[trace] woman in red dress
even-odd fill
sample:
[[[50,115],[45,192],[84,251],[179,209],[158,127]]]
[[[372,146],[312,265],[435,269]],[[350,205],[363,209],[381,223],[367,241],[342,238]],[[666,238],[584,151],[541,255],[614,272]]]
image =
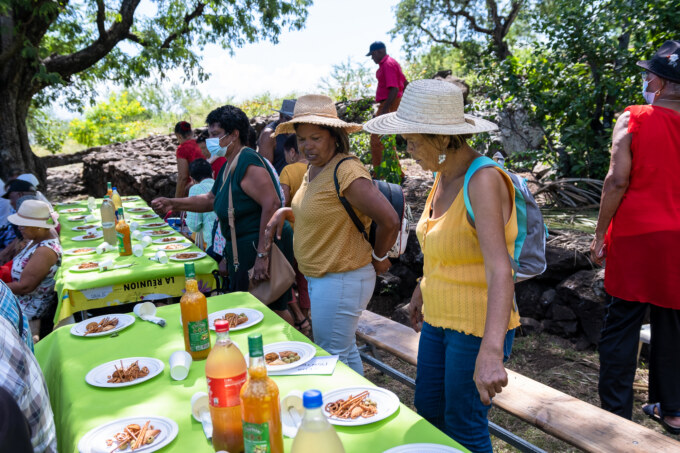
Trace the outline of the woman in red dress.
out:
[[[680,434],[680,297],[677,286],[680,279],[680,161],[680,41],[666,41],[652,59],[636,63],[643,68],[643,96],[649,105],[628,106],[614,127],[610,169],[604,184],[595,238],[591,245],[591,258],[599,265],[606,259],[605,288],[609,297],[599,348],[600,356],[599,392],[603,408],[630,419],[632,415],[633,396],[632,385],[635,375],[640,328],[649,306],[651,330],[649,386],[649,403],[642,410],[672,434]]]
[[[174,129],[175,135],[179,143],[176,153],[178,173],[177,180],[175,197],[185,197],[186,195],[190,179],[189,170],[189,164],[195,160],[204,158],[202,153],[196,142],[190,123],[182,121],[176,124]]]

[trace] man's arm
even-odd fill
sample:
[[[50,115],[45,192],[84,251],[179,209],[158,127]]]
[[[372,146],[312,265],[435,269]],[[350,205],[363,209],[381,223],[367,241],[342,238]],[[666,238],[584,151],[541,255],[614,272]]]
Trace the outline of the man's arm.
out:
[[[189,164],[187,159],[179,158],[177,160],[177,167],[178,171],[176,189],[175,194],[175,198],[184,197],[187,184],[189,180]]]
[[[390,87],[389,90],[388,96],[383,106],[382,110],[378,111],[378,115],[383,115],[381,114],[389,113],[390,111],[391,106],[396,99],[399,91],[398,87]]]
[[[274,135],[275,131],[270,128],[265,128],[262,133],[258,145],[258,151],[261,155],[267,159],[273,164],[274,160],[274,152],[276,144],[276,139]]]

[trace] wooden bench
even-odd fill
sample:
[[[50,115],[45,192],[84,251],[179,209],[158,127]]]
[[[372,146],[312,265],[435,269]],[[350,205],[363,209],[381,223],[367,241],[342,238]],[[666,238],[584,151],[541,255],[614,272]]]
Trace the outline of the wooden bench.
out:
[[[507,369],[510,383],[492,400],[495,406],[559,439],[587,452],[680,452],[680,442],[611,413]],[[417,365],[417,353],[420,334],[410,328],[384,317],[365,310],[360,318],[357,333],[357,337],[367,343],[390,353],[412,365]]]

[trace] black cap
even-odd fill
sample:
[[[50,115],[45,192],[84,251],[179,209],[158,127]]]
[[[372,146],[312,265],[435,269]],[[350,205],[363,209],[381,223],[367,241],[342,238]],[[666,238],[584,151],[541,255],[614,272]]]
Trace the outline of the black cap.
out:
[[[386,47],[384,43],[380,41],[376,41],[371,44],[369,48],[369,52],[365,55],[367,56],[371,56],[372,52],[378,50],[387,48]]]
[[[36,193],[36,188],[32,184],[26,181],[17,179],[11,181],[7,184],[5,193],[2,196],[2,198],[8,199],[11,192],[31,192]]]
[[[674,40],[669,40],[664,43],[650,60],[638,61],[637,65],[660,77],[667,79],[676,83],[680,83],[680,41]]]

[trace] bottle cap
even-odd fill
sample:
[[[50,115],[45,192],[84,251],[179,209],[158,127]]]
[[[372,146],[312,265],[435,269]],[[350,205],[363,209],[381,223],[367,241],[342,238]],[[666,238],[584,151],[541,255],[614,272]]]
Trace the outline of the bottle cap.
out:
[[[186,263],[184,264],[185,278],[188,279],[195,279],[196,277],[195,268],[194,263]]]
[[[248,340],[249,352],[250,357],[263,357],[263,340],[261,334],[252,334],[248,336]]]
[[[107,182],[107,188],[111,188],[112,183],[111,182]]]
[[[312,409],[321,407],[323,403],[322,394],[319,390],[306,390],[303,395],[303,406],[307,409]]]
[[[217,319],[214,324],[216,333],[217,332],[228,332],[229,330],[229,323],[230,322],[225,319]]]
[[[112,190],[117,191],[117,188],[115,187],[113,187]]]

